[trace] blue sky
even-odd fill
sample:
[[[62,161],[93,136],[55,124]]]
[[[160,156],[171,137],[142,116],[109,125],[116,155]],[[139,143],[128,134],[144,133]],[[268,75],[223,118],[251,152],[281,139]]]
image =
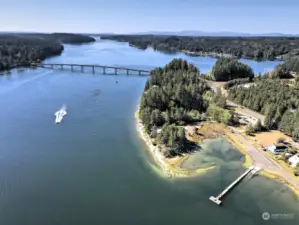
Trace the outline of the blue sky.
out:
[[[284,33],[299,34],[299,0],[205,0],[83,0],[1,0],[0,19],[0,31],[28,31],[51,32],[86,32],[101,33],[106,32],[125,33],[149,31],[171,31],[190,30],[213,31],[227,31],[257,33],[279,32]]]

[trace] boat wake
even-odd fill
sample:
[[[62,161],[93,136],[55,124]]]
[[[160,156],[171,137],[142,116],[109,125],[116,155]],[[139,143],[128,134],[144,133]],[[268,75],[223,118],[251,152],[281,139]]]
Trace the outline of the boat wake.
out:
[[[55,117],[56,115],[55,122],[57,124],[59,124],[62,120],[65,115],[67,115],[66,107],[64,104],[61,109],[59,111],[55,112]]]

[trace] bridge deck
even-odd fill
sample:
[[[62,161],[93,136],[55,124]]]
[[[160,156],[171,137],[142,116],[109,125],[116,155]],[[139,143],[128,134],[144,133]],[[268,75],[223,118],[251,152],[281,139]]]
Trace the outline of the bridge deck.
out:
[[[146,73],[150,73],[150,71],[148,70],[136,69],[132,68],[120,67],[114,66],[110,66],[95,64],[79,64],[61,63],[44,63],[35,65],[36,66],[42,67],[45,66],[68,66],[75,67],[73,66],[88,67],[93,67],[109,69],[125,70],[129,71],[133,71]]]

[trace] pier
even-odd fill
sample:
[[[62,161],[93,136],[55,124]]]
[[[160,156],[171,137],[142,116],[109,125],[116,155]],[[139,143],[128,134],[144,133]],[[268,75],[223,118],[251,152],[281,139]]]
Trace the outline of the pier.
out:
[[[121,73],[119,72],[124,72],[124,74],[129,75],[149,76],[151,71],[147,70],[137,69],[131,68],[112,66],[101,65],[95,64],[80,64],[60,63],[42,63],[40,64],[31,64],[31,66],[38,67],[54,69],[60,68],[58,69],[70,68],[72,72],[73,70],[74,72],[74,68],[79,68],[83,72],[85,68],[90,68],[92,69],[92,73],[95,73],[95,69],[97,68],[101,68],[102,70],[102,74],[108,74],[117,75]],[[113,71],[112,73],[108,73],[106,69],[112,69]],[[132,73],[135,72],[134,74]]]
[[[236,185],[247,175],[250,173],[253,175],[254,174],[260,170],[260,168],[252,166],[252,167],[249,168],[242,174],[233,182],[226,188],[216,197],[212,196],[210,196],[210,200],[218,205],[219,205],[223,202],[220,199]]]

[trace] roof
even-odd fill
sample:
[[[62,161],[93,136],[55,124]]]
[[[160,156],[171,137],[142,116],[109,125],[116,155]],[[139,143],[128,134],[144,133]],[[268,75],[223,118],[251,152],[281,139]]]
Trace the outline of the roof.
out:
[[[296,157],[299,161],[299,154],[295,154],[297,155],[293,155],[293,156],[289,158],[292,159],[296,159]]]
[[[274,145],[276,148],[286,148],[289,146],[284,145],[286,144],[280,143],[278,143]]]
[[[299,154],[297,154],[293,156],[288,159],[288,161],[292,163],[294,165],[295,163],[295,165],[299,163]]]

